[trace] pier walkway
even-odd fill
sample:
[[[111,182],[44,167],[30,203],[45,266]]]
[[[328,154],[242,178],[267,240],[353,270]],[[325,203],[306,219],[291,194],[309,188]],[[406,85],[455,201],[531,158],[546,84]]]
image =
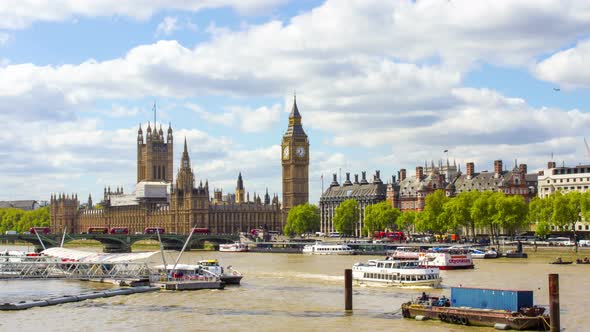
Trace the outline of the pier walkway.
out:
[[[150,271],[146,263],[106,263],[84,262],[68,262],[26,259],[21,261],[15,260],[10,260],[0,261],[0,279],[64,279],[87,280],[125,280],[132,281],[149,280]]]

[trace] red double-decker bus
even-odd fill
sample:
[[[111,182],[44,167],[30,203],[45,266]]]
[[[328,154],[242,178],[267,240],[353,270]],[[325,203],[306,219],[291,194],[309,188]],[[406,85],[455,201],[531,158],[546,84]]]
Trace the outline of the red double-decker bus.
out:
[[[165,233],[165,229],[164,228],[156,227],[148,227],[144,229],[144,234],[157,234],[155,233],[163,234]]]
[[[209,228],[192,228],[192,233],[195,234],[210,234],[210,232]]]
[[[109,234],[129,234],[129,229],[126,227],[113,227],[109,230]]]
[[[87,230],[87,234],[106,234],[109,232],[109,228],[107,227],[88,227]]]
[[[48,227],[31,227],[29,230],[30,234],[49,234],[51,233],[51,229]]]

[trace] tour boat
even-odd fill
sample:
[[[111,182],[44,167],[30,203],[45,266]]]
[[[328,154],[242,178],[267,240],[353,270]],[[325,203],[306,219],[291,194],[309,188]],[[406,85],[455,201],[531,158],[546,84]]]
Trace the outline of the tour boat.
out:
[[[440,249],[438,250],[432,250],[425,253],[421,253],[419,260],[422,265],[429,267],[437,267],[442,270],[466,269],[470,269],[474,268],[472,256],[468,251],[457,249]]]
[[[227,284],[240,284],[240,282],[243,277],[241,273],[234,269],[233,269],[231,265],[224,270],[224,268],[220,266],[218,260],[214,259],[208,260],[202,260],[198,261],[198,266],[202,269],[214,274],[220,277],[221,281]]]
[[[236,242],[237,243],[227,244],[220,244],[219,247],[219,251],[222,252],[245,252],[249,251],[247,244]]]
[[[418,247],[397,247],[389,256],[391,259],[396,260],[416,260],[419,258],[420,252],[420,248]]]
[[[328,244],[316,243],[316,244],[304,246],[302,251],[304,254],[327,255],[354,255],[354,250],[347,245],[337,244]]]
[[[362,285],[377,286],[412,287],[439,287],[442,280],[440,276],[439,269],[435,267],[427,267],[421,266],[418,260],[411,261],[405,260],[401,261],[387,260],[370,260],[366,263],[356,263],[353,267],[353,279],[357,283]]]

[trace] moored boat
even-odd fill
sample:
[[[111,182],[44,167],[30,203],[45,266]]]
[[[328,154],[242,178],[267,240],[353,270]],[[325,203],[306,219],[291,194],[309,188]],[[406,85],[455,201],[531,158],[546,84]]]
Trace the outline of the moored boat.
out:
[[[358,263],[354,264],[352,271],[353,280],[358,284],[362,285],[377,286],[412,287],[439,287],[442,280],[440,276],[439,269],[435,267],[427,267],[421,266],[418,260],[411,261],[378,260],[370,260],[366,263]]]
[[[222,252],[245,252],[249,251],[247,244],[238,242],[234,243],[228,244],[220,244],[219,247],[219,251]]]
[[[488,289],[453,287],[451,291],[451,299],[427,296],[424,292],[417,300],[402,304],[401,309],[403,318],[414,318],[421,316],[428,319],[432,319],[455,324],[493,327],[502,326],[517,330],[540,330],[545,331],[549,330],[549,318],[545,313],[545,308],[533,305],[532,291],[496,290]]]
[[[391,258],[391,259],[396,260],[415,260],[419,259],[420,253],[420,248],[418,247],[397,247],[392,253],[387,256]]]
[[[484,251],[484,250],[477,249],[473,248],[470,248],[469,251],[470,252],[473,259],[485,259],[498,258],[499,256],[498,252],[492,249]]]
[[[337,244],[330,244],[316,243],[316,244],[304,246],[302,251],[304,254],[327,255],[354,255],[354,250],[347,245]]]
[[[432,250],[421,254],[419,260],[422,265],[429,267],[437,267],[442,270],[466,269],[470,269],[474,268],[473,260],[471,254],[467,250],[461,249],[443,248],[445,249]]]
[[[243,277],[243,276],[240,272],[236,270],[231,266],[226,267],[226,269],[219,265],[218,260],[214,259],[207,260],[202,260],[198,261],[198,266],[203,269],[218,276],[223,283],[238,285]]]

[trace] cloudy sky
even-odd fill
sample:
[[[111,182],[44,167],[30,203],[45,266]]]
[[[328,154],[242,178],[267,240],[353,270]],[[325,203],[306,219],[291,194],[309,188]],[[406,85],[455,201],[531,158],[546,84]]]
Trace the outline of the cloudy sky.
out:
[[[104,185],[134,188],[136,173],[136,134],[139,123],[153,122],[152,104],[158,103],[158,123],[172,123],[175,135],[175,167],[178,167],[183,137],[187,137],[197,179],[209,179],[210,186],[233,192],[238,172],[243,172],[247,192],[281,192],[280,139],[286,128],[294,90],[311,144],[310,201],[317,202],[321,192],[321,174],[328,183],[331,173],[381,170],[382,178],[396,174],[400,168],[414,169],[417,164],[448,157],[462,164],[474,160],[477,170],[491,169],[495,159],[528,163],[530,171],[541,168],[553,154],[559,164],[590,163],[583,141],[590,124],[590,2],[583,0],[478,1],[444,0],[392,1],[356,0],[191,0],[42,0],[36,1],[4,0],[0,6],[0,199],[48,199],[51,192],[76,192],[82,197],[101,197]]]

